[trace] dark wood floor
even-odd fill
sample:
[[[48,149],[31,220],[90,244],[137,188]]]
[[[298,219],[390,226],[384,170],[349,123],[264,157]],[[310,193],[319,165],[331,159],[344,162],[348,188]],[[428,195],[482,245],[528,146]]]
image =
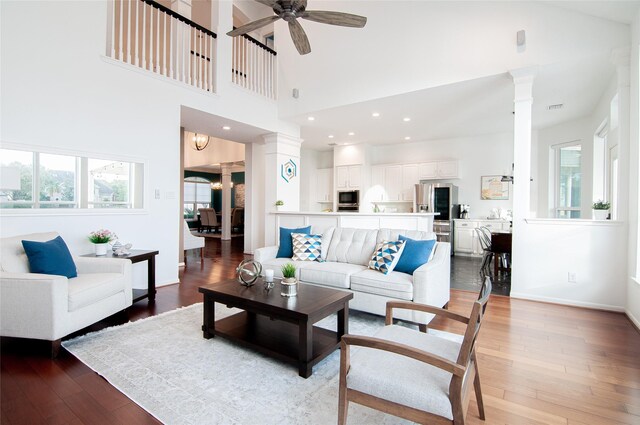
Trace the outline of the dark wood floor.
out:
[[[487,419],[484,423],[478,419],[477,405],[472,400],[467,419],[469,424],[558,424],[575,425],[640,424],[640,334],[622,314],[567,307],[492,296],[478,343],[479,367],[485,401]],[[63,350],[55,362],[47,358],[45,345],[36,342],[11,339],[1,339],[0,424],[149,424],[158,422],[87,367]],[[180,273],[181,284],[159,288],[156,304],[150,308],[145,301],[134,304],[126,314],[110,318],[90,328],[94,330],[131,320],[136,320],[202,301],[196,287],[234,276],[234,267],[242,260],[241,237],[228,243],[207,237],[204,264],[195,253],[190,255],[187,268]],[[453,290],[450,304],[451,310],[467,314],[476,294],[472,292]],[[433,321],[433,328],[460,332],[460,327],[449,322]]]

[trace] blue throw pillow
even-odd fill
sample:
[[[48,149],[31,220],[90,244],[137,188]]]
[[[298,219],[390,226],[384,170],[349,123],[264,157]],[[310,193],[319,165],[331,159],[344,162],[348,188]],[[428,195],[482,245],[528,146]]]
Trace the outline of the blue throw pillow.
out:
[[[70,252],[66,244],[62,238],[59,236],[54,239],[46,242],[42,242],[22,240],[22,244],[29,261],[30,269],[31,273],[58,275],[64,276],[68,278],[73,278],[77,277],[77,272],[76,267]]]
[[[437,240],[416,240],[405,237],[401,235],[399,238],[400,241],[405,241],[405,247],[400,259],[395,267],[395,271],[411,274],[419,267],[428,262],[432,251]]]
[[[291,234],[294,233],[311,234],[311,225],[306,227],[302,228],[291,229],[280,227],[280,244],[276,258],[293,258],[293,247]]]

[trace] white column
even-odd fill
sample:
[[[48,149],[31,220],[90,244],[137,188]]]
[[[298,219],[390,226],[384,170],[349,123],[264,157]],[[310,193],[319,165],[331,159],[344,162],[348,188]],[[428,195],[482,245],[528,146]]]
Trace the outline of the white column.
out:
[[[216,41],[216,47],[217,51],[214,63],[215,69],[215,82],[216,92],[220,93],[223,87],[226,87],[227,83],[231,81],[232,69],[232,44],[233,38],[225,34],[233,29],[233,2],[221,0],[212,0],[212,12],[211,19],[213,30],[218,35]]]
[[[631,151],[630,150],[630,47],[626,47],[615,49],[612,53],[612,62],[616,66],[617,82],[618,110],[618,124],[617,129],[611,129],[614,134],[617,132],[618,144],[618,158],[619,168],[618,172],[617,215],[616,220],[626,221],[629,216],[629,185],[630,179],[622,176],[629,176]]]
[[[277,133],[264,136],[265,148],[265,195],[265,210],[267,214],[265,221],[265,244],[269,246],[277,243],[275,235],[276,220],[274,216],[268,213],[276,210],[275,204],[279,199],[285,204],[278,209],[282,211],[299,211],[300,201],[300,157],[301,139]]]
[[[231,240],[231,164],[222,164],[222,212],[222,221],[221,225],[222,231],[221,240]]]
[[[512,291],[518,292],[518,282],[527,280],[520,277],[520,273],[527,273],[518,265],[526,264],[525,260],[527,249],[527,226],[525,221],[530,215],[530,193],[532,122],[532,106],[533,102],[532,93],[533,83],[536,73],[534,67],[510,71],[514,82],[514,150],[514,169],[512,189],[513,197],[513,222],[512,261]]]

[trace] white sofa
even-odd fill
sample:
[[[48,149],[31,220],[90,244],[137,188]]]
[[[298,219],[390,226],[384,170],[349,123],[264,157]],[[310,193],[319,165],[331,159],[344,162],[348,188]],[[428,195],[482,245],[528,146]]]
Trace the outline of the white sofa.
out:
[[[37,233],[0,239],[0,335],[4,336],[37,339],[52,341],[52,354],[54,358],[59,348],[61,338],[127,308],[132,305],[132,271],[131,262],[125,259],[73,257],[79,276],[69,279],[63,276],[30,273],[29,262],[22,246],[21,240],[27,240],[44,242],[56,238],[58,233],[50,233]]]
[[[387,301],[394,300],[412,301],[440,307],[447,306],[450,295],[450,256],[451,248],[449,243],[437,242],[431,260],[416,269],[413,275],[394,271],[386,275],[378,271],[369,269],[368,265],[377,244],[384,240],[398,240],[399,235],[418,240],[436,239],[435,233],[429,232],[382,229],[377,230],[342,228],[330,228],[322,236],[322,257],[325,262],[293,261],[288,258],[276,258],[278,247],[274,246],[257,249],[253,257],[262,264],[264,269],[274,269],[275,277],[282,277],[280,268],[283,264],[292,263],[297,267],[297,277],[301,283],[330,287],[352,291],[354,295],[349,308],[384,316]],[[394,317],[420,324],[427,324],[434,316],[430,314],[400,309]]]

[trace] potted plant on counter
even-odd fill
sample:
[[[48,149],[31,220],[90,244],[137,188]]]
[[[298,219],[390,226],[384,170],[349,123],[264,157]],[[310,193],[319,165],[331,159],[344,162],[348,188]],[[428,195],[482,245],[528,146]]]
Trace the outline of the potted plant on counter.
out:
[[[285,263],[281,268],[283,276],[281,283],[281,295],[285,297],[295,297],[297,294],[297,290],[296,286],[297,284],[297,280],[295,276],[296,272],[296,268],[294,264],[290,263]]]
[[[596,220],[604,220],[608,219],[610,209],[611,205],[609,202],[601,201],[603,200],[598,200],[597,202],[593,203],[592,207],[593,211],[593,218]]]

